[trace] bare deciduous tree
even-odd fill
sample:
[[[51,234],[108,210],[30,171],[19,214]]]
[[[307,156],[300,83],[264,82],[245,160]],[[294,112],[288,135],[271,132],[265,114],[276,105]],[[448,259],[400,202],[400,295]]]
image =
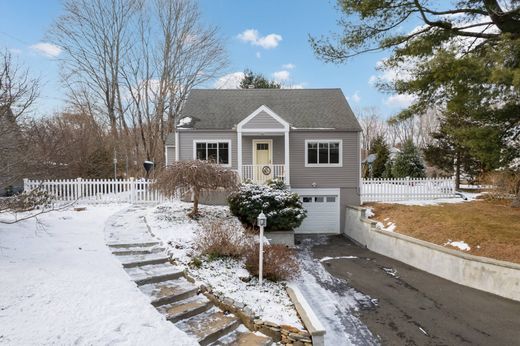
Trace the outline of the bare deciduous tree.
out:
[[[64,4],[64,13],[54,24],[49,33],[50,40],[63,49],[64,53],[62,68],[64,82],[70,87],[71,99],[79,101],[80,106],[86,103],[100,108],[97,116],[106,116],[113,136],[117,137],[120,131],[128,129],[121,104],[120,73],[121,65],[131,46],[130,23],[141,2],[135,0],[67,0]]]
[[[29,112],[39,95],[39,79],[31,77],[28,69],[12,59],[12,55],[6,51],[0,53],[0,156],[3,160],[0,164],[0,193],[3,193],[5,188],[11,185],[18,183],[23,177],[27,162],[27,155],[20,128],[19,123],[23,116]]]
[[[216,76],[228,62],[215,27],[201,25],[201,16],[196,2],[192,0],[65,0],[65,14],[58,19],[48,34],[53,42],[63,48],[65,53],[63,61],[64,81],[71,91],[71,101],[79,113],[89,114],[102,125],[110,127],[113,138],[117,140],[115,147],[132,161],[151,160],[160,164],[163,160],[163,153],[166,136],[173,130],[176,118],[189,91],[194,87]]]
[[[167,167],[158,177],[154,185],[163,194],[168,197],[178,196],[179,189],[191,189],[193,196],[193,210],[187,215],[194,218],[199,214],[198,207],[201,195],[204,191],[210,191],[220,189],[233,190],[237,188],[239,183],[239,179],[235,171],[224,168],[217,164],[205,161],[196,160],[190,161],[178,161]]]

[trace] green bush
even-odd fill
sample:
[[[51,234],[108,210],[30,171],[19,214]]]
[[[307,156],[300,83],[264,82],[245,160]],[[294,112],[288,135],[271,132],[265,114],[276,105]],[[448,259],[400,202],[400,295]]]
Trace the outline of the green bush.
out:
[[[306,211],[303,207],[298,194],[292,193],[280,184],[276,182],[268,185],[244,184],[240,186],[239,190],[231,194],[228,199],[230,210],[241,222],[252,227],[256,225],[257,216],[263,211],[267,218],[267,224],[266,231],[270,231],[291,230],[300,226],[306,216]]]

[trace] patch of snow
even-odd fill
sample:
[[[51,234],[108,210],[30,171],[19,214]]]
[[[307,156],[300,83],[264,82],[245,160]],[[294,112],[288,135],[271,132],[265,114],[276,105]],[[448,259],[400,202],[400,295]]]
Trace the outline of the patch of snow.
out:
[[[459,249],[463,251],[467,251],[471,250],[471,248],[468,244],[463,241],[456,241],[448,240],[448,242],[444,243],[443,246],[447,246],[447,245],[458,248]]]
[[[0,343],[12,345],[52,344],[63,345],[108,345],[112,344],[133,345],[149,344],[151,339],[155,345],[193,345],[197,343],[165,319],[150,303],[148,299],[134,284],[105,244],[104,233],[105,222],[111,215],[127,206],[113,204],[101,206],[88,206],[86,211],[76,212],[70,208],[41,215],[36,219],[31,219],[10,225],[2,225],[0,231],[0,271],[2,279],[0,283]]]
[[[377,222],[376,227],[377,227],[381,230],[390,232],[394,232],[396,228],[396,224],[395,224],[392,222],[388,222],[386,227],[382,222]]]
[[[302,329],[302,324],[292,303],[285,289],[285,284],[280,282],[276,283],[264,280],[263,286],[259,286],[257,278],[250,276],[245,266],[244,261],[231,258],[221,258],[210,261],[203,261],[200,267],[190,266],[194,258],[198,256],[194,243],[197,232],[203,231],[198,221],[189,219],[186,215],[191,209],[192,204],[174,200],[150,209],[146,218],[151,228],[152,233],[169,245],[169,253],[177,264],[189,269],[190,273],[198,282],[211,286],[213,292],[249,306],[261,319],[280,324],[288,324]],[[239,221],[230,214],[228,206],[211,206],[199,205],[202,215],[209,215],[227,223],[236,225]],[[264,242],[268,241],[264,236]],[[258,235],[254,238],[258,240]]]
[[[393,277],[398,278],[399,278],[397,271],[398,270],[392,269],[394,268],[389,268],[383,267],[382,270],[387,274]]]
[[[190,117],[184,117],[180,119],[178,123],[178,127],[181,127],[188,126],[192,123],[193,119]]]
[[[372,208],[366,208],[366,210],[365,214],[366,218],[370,218],[374,216],[376,214],[374,213]]]
[[[320,262],[331,261],[329,260],[346,259],[355,259],[359,257],[355,256],[345,256],[329,257],[327,256],[320,259]]]

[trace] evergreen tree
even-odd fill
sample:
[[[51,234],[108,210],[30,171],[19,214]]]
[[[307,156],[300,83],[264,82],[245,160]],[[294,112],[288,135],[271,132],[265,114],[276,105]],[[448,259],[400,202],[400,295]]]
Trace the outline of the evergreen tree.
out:
[[[462,172],[474,178],[482,172],[482,165],[480,161],[471,155],[470,150],[464,146],[463,140],[458,137],[459,129],[463,127],[458,120],[456,125],[448,120],[442,123],[438,131],[431,134],[434,140],[431,144],[427,145],[423,152],[425,160],[431,165],[441,169],[446,172],[455,175],[456,190],[460,187],[460,179]]]
[[[110,152],[103,147],[99,147],[90,154],[87,159],[86,170],[87,176],[84,178],[100,179],[113,178],[113,173],[112,158]]]
[[[422,162],[419,150],[414,144],[412,140],[409,140],[404,143],[402,152],[399,153],[396,158],[392,168],[392,175],[397,178],[403,178],[407,177],[414,178],[420,178],[425,177],[425,168]]]
[[[256,89],[280,89],[282,85],[275,81],[266,79],[262,74],[256,74],[252,71],[247,68],[244,72],[244,77],[241,81],[239,87],[242,89],[247,89],[252,86]]]
[[[372,142],[370,150],[370,154],[375,154],[376,158],[372,164],[372,168],[371,175],[374,178],[382,178],[384,173],[387,162],[388,162],[390,153],[388,145],[382,135],[378,135]]]

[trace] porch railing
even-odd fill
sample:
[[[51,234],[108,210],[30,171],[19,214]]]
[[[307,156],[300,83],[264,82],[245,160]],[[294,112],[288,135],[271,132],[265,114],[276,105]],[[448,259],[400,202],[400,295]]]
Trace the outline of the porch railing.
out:
[[[242,165],[242,179],[245,181],[250,181],[261,184],[274,179],[281,179],[285,180],[285,164],[266,164],[264,165]]]

